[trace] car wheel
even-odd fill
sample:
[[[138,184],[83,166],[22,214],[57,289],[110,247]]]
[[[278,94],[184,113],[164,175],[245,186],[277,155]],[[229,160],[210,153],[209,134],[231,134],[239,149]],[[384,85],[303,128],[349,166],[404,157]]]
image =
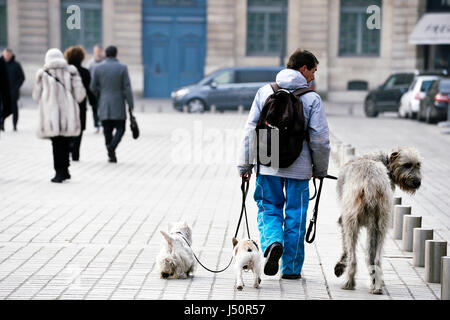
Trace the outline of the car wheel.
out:
[[[365,107],[364,110],[367,117],[376,117],[378,116],[378,112],[376,111],[375,104],[373,100],[369,100],[365,103]]]
[[[205,110],[205,104],[201,99],[195,98],[193,99],[192,99],[187,103],[188,107],[188,111],[191,113],[203,113]]]

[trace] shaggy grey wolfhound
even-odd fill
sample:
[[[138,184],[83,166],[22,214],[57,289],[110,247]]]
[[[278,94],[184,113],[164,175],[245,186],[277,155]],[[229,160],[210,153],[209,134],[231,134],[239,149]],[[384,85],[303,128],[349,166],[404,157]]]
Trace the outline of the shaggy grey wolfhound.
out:
[[[421,184],[421,163],[419,154],[415,149],[404,147],[394,150],[389,154],[381,152],[365,155],[351,160],[344,165],[339,174],[337,185],[337,192],[342,211],[338,222],[341,228],[343,252],[341,257],[335,266],[335,273],[337,277],[341,276],[348,266],[348,273],[347,280],[341,289],[353,290],[355,285],[356,261],[356,248],[358,236],[361,227],[367,227],[367,263],[371,280],[370,293],[377,294],[382,294],[383,283],[381,265],[381,254],[383,243],[387,230],[389,220],[393,206],[393,193],[396,185],[406,192],[414,194]]]

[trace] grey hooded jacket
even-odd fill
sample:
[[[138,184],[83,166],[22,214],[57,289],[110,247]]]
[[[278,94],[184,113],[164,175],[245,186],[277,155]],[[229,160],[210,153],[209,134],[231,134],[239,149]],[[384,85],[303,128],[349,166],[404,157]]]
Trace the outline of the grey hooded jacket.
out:
[[[287,168],[273,168],[262,165],[260,167],[260,174],[267,175],[304,180],[309,180],[312,176],[323,177],[327,175],[330,151],[329,131],[325,113],[320,96],[316,92],[311,92],[300,97],[303,104],[303,109],[306,126],[309,132],[310,139],[309,144],[305,139],[301,154],[293,164]],[[259,89],[256,95],[249,113],[244,135],[238,157],[238,170],[240,174],[251,171],[256,161],[256,138],[255,129],[262,109],[266,100],[273,92],[269,83]],[[292,91],[309,86],[304,76],[298,71],[290,69],[284,69],[277,74],[276,81],[279,87]]]

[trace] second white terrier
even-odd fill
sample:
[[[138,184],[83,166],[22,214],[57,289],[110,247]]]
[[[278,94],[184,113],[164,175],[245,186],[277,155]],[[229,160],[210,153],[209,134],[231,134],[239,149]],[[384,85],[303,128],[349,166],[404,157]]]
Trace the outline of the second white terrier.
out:
[[[242,239],[238,241],[236,238],[233,238],[233,253],[234,267],[236,279],[236,290],[243,290],[244,284],[242,274],[243,271],[247,272],[252,269],[254,279],[253,286],[254,288],[258,288],[261,281],[261,255],[258,246],[255,241],[248,239]]]
[[[157,257],[157,263],[161,278],[167,279],[169,278],[182,279],[186,279],[190,273],[194,271],[195,263],[193,252],[190,246],[192,245],[192,233],[191,229],[186,222],[180,222],[173,225],[169,223],[169,233],[162,231],[160,231],[164,238],[159,255]]]

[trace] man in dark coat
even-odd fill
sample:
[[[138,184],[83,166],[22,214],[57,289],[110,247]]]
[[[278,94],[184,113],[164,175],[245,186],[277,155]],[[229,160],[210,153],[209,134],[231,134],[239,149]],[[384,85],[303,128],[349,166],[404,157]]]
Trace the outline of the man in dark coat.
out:
[[[17,130],[17,126],[19,115],[18,105],[17,103],[19,99],[20,89],[25,80],[24,72],[19,62],[15,61],[15,56],[12,51],[12,50],[7,48],[3,51],[2,58],[5,62],[9,78],[10,89],[11,105],[11,109],[13,116],[13,127],[15,132]]]
[[[4,60],[0,58],[0,130],[4,132],[3,122],[5,118],[11,114],[11,104],[10,89],[8,75],[6,65]]]
[[[98,114],[99,118],[102,122],[105,139],[105,143],[108,151],[109,162],[117,162],[115,151],[123,136],[125,131],[125,125],[127,116],[125,103],[127,103],[131,114],[134,106],[131,86],[127,66],[121,63],[117,59],[117,48],[114,46],[110,46],[105,50],[106,56],[105,61],[96,67],[90,87],[92,92],[98,97]],[[115,135],[112,134],[115,129]]]

